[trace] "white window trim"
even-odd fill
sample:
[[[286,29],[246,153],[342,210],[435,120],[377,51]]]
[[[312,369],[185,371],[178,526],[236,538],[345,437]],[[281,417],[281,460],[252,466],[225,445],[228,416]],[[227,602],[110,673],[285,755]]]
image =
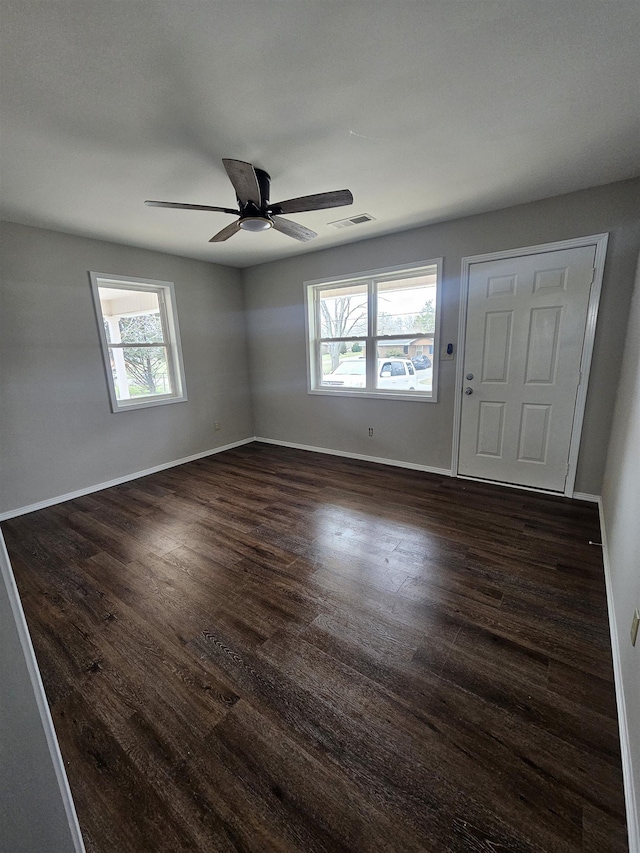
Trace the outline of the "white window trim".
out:
[[[89,271],[90,279],[105,373],[111,408],[114,413],[183,402],[188,399],[187,395],[176,303],[174,282],[137,278]],[[111,370],[109,354],[109,344],[105,335],[103,317],[99,295],[99,287],[110,284],[117,286],[127,285],[127,290],[154,291],[160,293],[166,322],[168,339],[164,345],[167,347],[169,364],[176,390],[175,394],[144,398],[135,398],[127,400],[118,400]]]
[[[437,258],[414,263],[370,270],[347,276],[340,276],[304,281],[304,291],[306,348],[307,380],[307,387],[309,395],[402,400],[415,402],[436,403],[438,394],[439,363],[440,319],[441,311],[443,258]],[[437,284],[436,289],[436,316],[434,334],[434,349],[432,361],[432,392],[429,397],[421,393],[379,391],[351,388],[347,389],[327,388],[319,387],[316,339],[311,337],[311,329],[316,335],[318,326],[315,310],[315,300],[313,295],[321,286],[335,284],[345,285],[363,283],[373,278],[389,276],[396,274],[407,275],[421,272],[427,267],[436,267]],[[393,340],[407,336],[395,334],[386,336],[378,336],[377,340],[387,337]],[[358,339],[371,339],[372,335],[365,335]],[[368,331],[371,332],[371,318]]]

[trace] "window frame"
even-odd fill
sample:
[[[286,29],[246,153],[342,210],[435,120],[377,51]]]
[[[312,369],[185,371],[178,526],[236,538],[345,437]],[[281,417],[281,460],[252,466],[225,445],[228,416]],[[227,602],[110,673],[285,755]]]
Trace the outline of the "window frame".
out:
[[[110,404],[113,413],[135,410],[187,401],[187,394],[175,294],[174,282],[147,279],[90,271],[89,275]],[[174,392],[169,394],[123,399],[118,399],[112,371],[109,349],[113,345],[108,342],[105,330],[105,318],[102,312],[99,291],[99,287],[110,287],[123,290],[138,291],[157,294],[164,341],[141,345],[164,347],[167,352],[167,364]]]
[[[304,284],[307,379],[308,393],[312,395],[388,399],[434,403],[438,401],[439,353],[443,258],[436,258],[415,263],[365,271],[354,275],[334,277],[305,281]],[[436,276],[435,319],[433,333],[432,384],[431,394],[427,396],[424,392],[394,391],[387,389],[375,389],[375,377],[377,366],[377,344],[386,340],[414,339],[416,334],[404,335],[396,333],[387,335],[374,335],[377,318],[377,283],[404,277],[409,278],[432,271],[435,266]],[[334,342],[350,342],[357,340],[364,343],[367,381],[365,389],[351,388],[339,388],[322,385],[320,349],[324,340],[321,335],[321,319],[319,315],[319,300],[316,295],[324,289],[334,289],[341,286],[347,287],[367,283],[367,335],[351,335],[345,338],[330,338]]]

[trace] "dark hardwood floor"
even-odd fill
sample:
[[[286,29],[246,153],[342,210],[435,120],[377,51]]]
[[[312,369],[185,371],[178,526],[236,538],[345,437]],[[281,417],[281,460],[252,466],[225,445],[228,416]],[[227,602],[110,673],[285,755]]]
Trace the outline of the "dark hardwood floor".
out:
[[[252,444],[5,522],[3,528],[46,689],[88,852],[201,851],[409,853],[602,853],[627,850],[621,766],[601,552],[597,510],[591,505],[427,474],[258,444]]]

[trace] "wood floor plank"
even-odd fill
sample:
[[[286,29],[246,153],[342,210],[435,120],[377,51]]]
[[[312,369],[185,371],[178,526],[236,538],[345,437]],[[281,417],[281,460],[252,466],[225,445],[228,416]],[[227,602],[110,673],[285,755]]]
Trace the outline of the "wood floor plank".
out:
[[[390,717],[381,730],[377,724],[381,718],[370,720],[372,708],[354,710],[353,701],[346,701],[342,683],[326,682],[298,656],[290,658],[291,666],[285,669],[263,656],[246,652],[241,655],[224,637],[208,632],[192,644],[195,653],[229,672],[254,704],[259,704],[263,713],[283,721],[291,735],[305,744],[308,751],[341,768],[351,781],[354,800],[366,795],[384,812],[392,813],[415,833],[439,847],[449,843],[451,851],[462,852],[465,848],[452,828],[450,816],[442,804],[454,800],[462,813],[476,820],[493,844],[506,844],[507,849],[529,853],[538,848],[519,833],[502,824],[493,811],[482,807],[459,786],[459,779],[448,779],[445,768],[430,761],[424,763],[414,758],[412,736],[402,730],[395,734]],[[424,727],[424,741],[436,742],[433,728]]]
[[[192,841],[187,827],[181,828],[171,817],[143,774],[139,772],[108,729],[98,720],[93,711],[78,693],[74,693],[53,707],[53,718],[57,733],[64,745],[67,770],[77,807],[83,816],[83,833],[90,851],[110,850],[161,851],[168,853],[192,850]],[[136,819],[122,821],[121,815],[129,812],[135,807]],[[158,824],[162,824],[162,832],[158,833]]]
[[[319,654],[295,637],[290,635],[266,642],[261,652],[271,662],[278,661],[282,670],[287,664],[296,666],[293,677],[296,683],[337,713],[346,705],[352,744],[360,742],[361,727],[375,733],[390,760],[386,775],[394,780],[400,796],[416,800],[428,792],[439,801],[450,784],[455,785],[458,800],[469,818],[479,824],[481,816],[486,828],[489,809],[493,819],[494,843],[505,843],[502,837],[513,810],[517,808],[520,818],[520,833],[510,840],[510,844],[532,844],[536,835],[545,848],[559,850],[570,849],[567,842],[578,842],[581,832],[581,805],[569,802],[564,803],[565,814],[557,820],[568,790],[560,785],[552,786],[548,775],[542,786],[529,767],[521,767],[507,775],[494,732],[490,748],[484,747],[474,719],[473,736],[462,737],[459,731],[453,736],[450,717],[435,716],[408,707],[370,678],[361,678],[352,668],[324,653]],[[363,751],[354,750],[354,760],[370,762],[371,757]],[[536,796],[536,816],[530,824],[527,814]],[[537,826],[541,810],[546,808],[544,825]],[[294,661],[291,655],[293,645],[298,650]],[[426,767],[431,769],[427,778],[421,771]],[[501,719],[500,733],[506,724]],[[416,775],[421,781],[415,785]]]
[[[233,853],[626,853],[624,798],[603,570],[596,508],[584,503],[354,460],[253,443],[2,523],[89,853]]]
[[[396,853],[398,849],[411,853],[426,853],[435,849],[429,841],[418,838],[389,815],[384,814],[364,796],[355,799],[353,785],[338,768],[310,754],[271,718],[261,714],[248,702],[242,701],[212,735],[210,741],[215,741],[214,748],[236,779],[244,786],[252,788],[252,800],[260,796],[262,813],[270,813],[270,819],[299,851],[351,851]],[[264,760],[257,766],[253,757],[256,744]]]

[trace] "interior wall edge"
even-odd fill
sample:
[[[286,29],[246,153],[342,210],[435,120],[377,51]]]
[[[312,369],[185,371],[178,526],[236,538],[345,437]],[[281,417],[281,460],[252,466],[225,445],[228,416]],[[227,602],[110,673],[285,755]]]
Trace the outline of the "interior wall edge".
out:
[[[454,476],[451,470],[386,458],[373,456],[328,448],[302,444],[256,436],[255,441],[269,444],[312,452],[348,458],[360,461],[364,461],[396,467],[436,474],[449,477]]]
[[[459,477],[453,470],[392,459],[361,454],[329,448],[310,445],[259,436],[254,436],[255,441],[269,444],[312,452],[328,454],[352,459],[414,470],[462,479],[477,480],[477,478],[465,477]],[[547,494],[562,497],[559,493],[525,487],[515,484],[495,482],[494,485],[542,494]],[[597,504],[600,500],[600,495],[580,492],[573,492],[571,499]],[[482,480],[478,482],[488,482]]]
[[[3,535],[0,530],[0,576],[4,585],[19,641],[23,654],[35,702],[58,785],[63,808],[66,816],[75,853],[85,853],[85,848],[69,784],[44,688],[21,602]]]
[[[640,828],[633,770],[633,764],[626,705],[616,612],[615,608],[611,567],[607,542],[606,522],[602,499],[598,499],[605,582],[613,665],[614,680],[621,751],[623,778],[628,830],[629,853],[640,853]]]
[[[0,513],[0,522],[23,515],[115,486],[161,471],[244,445],[256,440],[254,436],[247,438],[175,460],[116,478],[112,480],[93,485],[29,505],[5,511]]]
[[[268,444],[370,462],[451,477],[457,476],[452,470],[448,469],[345,451],[258,436],[251,436],[247,438],[162,464],[77,490],[28,505],[0,512],[0,522],[36,511],[155,473],[256,441]],[[574,492],[571,498],[592,503],[599,503],[600,495],[578,492]],[[518,488],[509,484],[503,484],[507,487]]]
[[[593,494],[574,491],[571,497],[575,500],[581,500],[586,502],[595,503],[599,503],[601,496],[598,494]]]
[[[249,314],[247,306],[248,302],[247,295],[247,283],[243,268],[237,268],[239,280],[242,308],[242,318],[246,348],[246,365],[248,377],[248,385],[249,389],[248,400],[251,431],[254,435],[256,431],[256,424],[253,387],[254,387],[253,366],[250,356],[249,335]]]

